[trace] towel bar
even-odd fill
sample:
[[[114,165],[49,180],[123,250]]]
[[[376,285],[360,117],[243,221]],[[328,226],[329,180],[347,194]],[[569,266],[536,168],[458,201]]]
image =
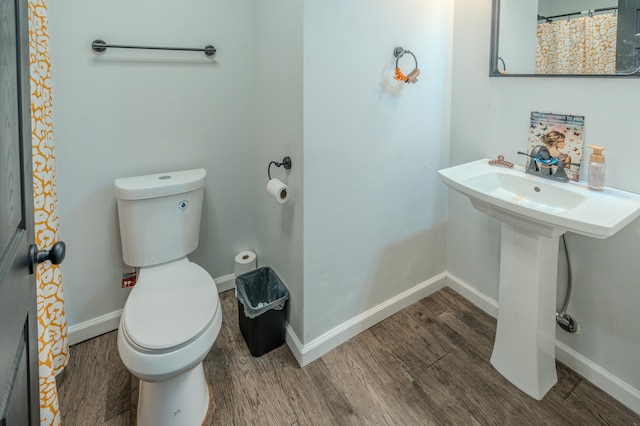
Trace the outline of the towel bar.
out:
[[[160,50],[188,51],[193,51],[204,52],[206,56],[210,57],[214,56],[217,50],[214,46],[208,45],[203,48],[192,48],[170,47],[142,46],[127,45],[123,45],[107,44],[105,41],[96,39],[92,42],[91,47],[94,52],[101,53],[107,50],[107,48],[114,48],[137,49]]]

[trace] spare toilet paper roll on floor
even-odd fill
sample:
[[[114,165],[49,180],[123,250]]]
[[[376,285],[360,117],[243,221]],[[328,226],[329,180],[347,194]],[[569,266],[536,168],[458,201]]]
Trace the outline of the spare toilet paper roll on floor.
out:
[[[289,191],[288,186],[278,179],[274,178],[269,181],[267,185],[267,192],[275,198],[278,202],[278,203],[282,204],[288,201],[289,197]]]
[[[244,251],[237,254],[235,258],[235,266],[234,273],[236,277],[239,275],[246,273],[256,269],[256,265],[257,261],[256,258],[256,254],[250,251]]]

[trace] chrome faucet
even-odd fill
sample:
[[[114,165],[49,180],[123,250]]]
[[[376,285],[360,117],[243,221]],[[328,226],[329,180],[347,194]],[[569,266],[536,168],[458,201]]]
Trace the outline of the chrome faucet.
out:
[[[562,182],[568,182],[569,180],[565,171],[565,166],[566,164],[579,166],[579,163],[564,162],[558,158],[551,155],[549,149],[542,145],[536,145],[532,150],[530,154],[519,151],[516,153],[530,157],[530,161],[526,170],[526,173]],[[557,166],[555,173],[552,170],[552,166]]]

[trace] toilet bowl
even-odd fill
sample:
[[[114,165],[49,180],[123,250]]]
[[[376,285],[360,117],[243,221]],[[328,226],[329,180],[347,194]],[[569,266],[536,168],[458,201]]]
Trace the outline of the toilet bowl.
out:
[[[215,281],[202,267],[189,261],[187,255],[197,247],[199,231],[205,173],[203,169],[185,171],[120,179],[115,182],[124,260],[128,265],[140,267],[137,282],[127,299],[120,320],[117,342],[119,355],[126,368],[140,380],[137,422],[138,426],[185,426],[202,424],[206,417],[210,401],[210,392],[202,362],[210,351],[221,328],[222,314]]]
[[[121,317],[118,335],[118,350],[124,365],[133,375],[141,380],[137,416],[139,425],[199,425],[206,415],[209,404],[209,391],[202,365],[203,360],[212,347],[221,327],[222,315],[215,283],[205,270],[184,258],[178,261],[141,269],[139,278],[127,300]]]

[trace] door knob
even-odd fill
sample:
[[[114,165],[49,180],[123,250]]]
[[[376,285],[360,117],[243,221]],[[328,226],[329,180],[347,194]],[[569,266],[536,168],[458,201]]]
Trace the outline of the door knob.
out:
[[[31,244],[29,250],[29,270],[30,274],[34,273],[36,265],[42,262],[49,260],[52,264],[57,265],[61,263],[64,260],[66,251],[66,244],[62,241],[58,241],[52,246],[50,250],[39,250],[36,244]]]

